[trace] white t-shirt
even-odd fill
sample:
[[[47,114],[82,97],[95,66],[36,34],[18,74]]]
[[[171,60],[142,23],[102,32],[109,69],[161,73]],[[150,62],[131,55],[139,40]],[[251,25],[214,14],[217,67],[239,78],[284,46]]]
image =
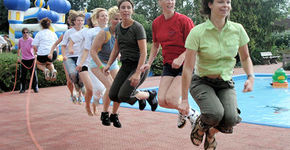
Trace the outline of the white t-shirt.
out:
[[[60,44],[62,47],[63,45],[67,47],[66,48],[65,53],[67,57],[78,57],[80,53],[81,46],[80,44],[82,43],[75,43],[73,46],[74,53],[73,54],[69,54],[68,46],[71,35],[77,32],[79,32],[74,28],[70,28],[72,29],[67,30],[64,35],[63,38],[62,42]]]
[[[85,49],[90,50],[91,48],[92,43],[97,34],[101,31],[102,28],[98,27],[93,27],[95,28],[92,28],[88,30],[86,35],[85,36],[85,40],[84,47]]]
[[[84,51],[85,35],[88,34],[89,29],[87,28],[83,28],[83,29],[70,35],[70,39],[75,43],[73,44],[77,44],[80,45],[80,49],[78,58],[77,63],[77,65],[79,65],[82,58],[81,58]],[[89,52],[88,55],[88,56],[85,61],[83,65],[83,66],[87,66],[87,68],[91,59],[91,56]]]
[[[50,30],[48,29],[44,29],[40,31],[36,34],[36,35],[32,43],[32,45],[33,45],[37,47],[37,55],[44,56],[44,55],[48,55],[50,52],[51,48],[53,45],[58,39],[56,34]]]

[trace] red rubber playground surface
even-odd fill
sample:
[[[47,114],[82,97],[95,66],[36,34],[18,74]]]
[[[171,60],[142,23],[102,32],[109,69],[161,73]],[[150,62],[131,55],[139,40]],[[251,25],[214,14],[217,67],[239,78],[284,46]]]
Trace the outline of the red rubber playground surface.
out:
[[[203,146],[197,147],[192,144],[189,137],[191,131],[189,123],[182,129],[177,128],[176,123],[177,115],[169,113],[142,111],[136,109],[124,108],[119,109],[120,115],[119,117],[123,127],[119,129],[112,127],[102,126],[100,119],[100,115],[92,117],[88,116],[83,105],[72,104],[69,100],[69,92],[65,86],[59,86],[60,87],[41,88],[38,93],[31,92],[29,102],[27,98],[28,92],[19,95],[17,90],[13,94],[7,93],[0,93],[0,150],[32,150],[36,149],[53,150],[146,150],[176,150],[203,149]],[[218,150],[290,150],[290,129],[265,126],[242,123],[235,127],[233,135],[226,135],[221,133],[217,134]],[[273,73],[277,68],[281,67],[281,63],[272,65],[255,66],[255,73]],[[152,87],[158,86],[160,77],[153,77],[147,79],[141,88]],[[236,68],[235,74],[243,73],[241,68]],[[98,105],[98,110],[101,110],[102,105]],[[289,70],[286,74],[290,74]]]

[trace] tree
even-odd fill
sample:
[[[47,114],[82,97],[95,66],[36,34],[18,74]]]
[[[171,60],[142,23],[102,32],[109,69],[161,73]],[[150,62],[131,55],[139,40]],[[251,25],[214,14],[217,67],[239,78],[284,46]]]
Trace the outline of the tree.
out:
[[[3,0],[1,0],[0,3],[0,10],[1,8],[0,15],[0,32],[3,33],[8,33],[9,26],[8,19],[8,11],[6,7],[4,5]]]
[[[286,17],[287,9],[287,0],[239,0],[237,1],[232,1],[232,11],[230,19],[234,21],[242,24],[246,30],[251,40],[249,44],[250,51],[253,58],[254,63],[260,63],[259,60],[260,56],[259,51],[267,51],[271,50],[276,41],[272,37],[272,33],[283,31],[284,29],[275,25],[274,23],[275,21]],[[277,54],[277,52],[273,51],[274,54]]]
[[[90,2],[88,4],[88,11],[90,11],[96,8],[103,8],[108,9],[113,6],[116,6],[117,4],[117,0],[90,0]]]

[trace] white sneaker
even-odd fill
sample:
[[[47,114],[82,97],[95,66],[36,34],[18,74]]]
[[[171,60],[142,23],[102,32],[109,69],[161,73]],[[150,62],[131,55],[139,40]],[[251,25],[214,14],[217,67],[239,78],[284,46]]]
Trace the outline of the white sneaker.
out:
[[[194,127],[197,119],[200,115],[201,114],[197,111],[191,108],[190,112],[191,111],[192,111],[188,117],[187,115],[187,117],[191,124],[192,130]]]
[[[56,81],[57,75],[57,71],[54,69],[51,73],[50,81]]]
[[[186,122],[186,116],[181,114],[180,112],[178,115],[178,117],[177,124],[178,128],[183,128],[185,126]]]
[[[50,80],[51,79],[50,76],[50,70],[46,68],[45,68],[44,72],[45,78],[46,80]]]

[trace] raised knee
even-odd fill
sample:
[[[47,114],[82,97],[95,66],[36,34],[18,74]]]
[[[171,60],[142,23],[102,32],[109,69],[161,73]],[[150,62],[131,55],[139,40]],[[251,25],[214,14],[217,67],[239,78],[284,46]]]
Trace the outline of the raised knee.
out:
[[[158,102],[161,107],[166,107],[167,106],[166,102],[164,98],[158,95]]]
[[[166,102],[158,99],[158,102],[161,107],[166,107],[167,106]]]
[[[202,118],[203,122],[207,124],[208,125],[213,126],[217,126],[222,119],[224,114],[223,111],[212,111],[212,112],[204,114],[202,114]]]
[[[225,122],[223,123],[225,123],[225,127],[230,127],[235,126],[238,122],[239,124],[240,120],[239,116],[238,116],[234,114],[233,115],[229,115],[225,116],[224,120],[225,118]]]
[[[122,102],[126,102],[130,100],[130,96],[119,94],[118,96],[118,100]]]
[[[117,93],[109,92],[109,97],[112,101],[117,102],[118,102],[118,97]]]

